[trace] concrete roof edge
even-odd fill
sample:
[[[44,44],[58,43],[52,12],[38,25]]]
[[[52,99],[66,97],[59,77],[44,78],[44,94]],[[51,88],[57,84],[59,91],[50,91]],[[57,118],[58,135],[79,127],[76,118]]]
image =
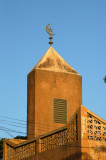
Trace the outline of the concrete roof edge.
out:
[[[12,139],[6,139],[2,140],[6,143],[7,143],[13,147],[16,148],[21,146],[32,142],[37,140],[38,137],[35,138],[30,140],[26,140],[23,142],[19,142],[21,143],[15,144],[15,143],[10,140]],[[17,138],[17,140],[18,140],[18,139]],[[19,138],[19,140],[20,140],[20,139]]]
[[[67,124],[64,126],[59,128],[49,132],[46,134],[40,136],[37,138],[43,138],[53,134],[57,132],[59,132],[63,130],[67,129]]]

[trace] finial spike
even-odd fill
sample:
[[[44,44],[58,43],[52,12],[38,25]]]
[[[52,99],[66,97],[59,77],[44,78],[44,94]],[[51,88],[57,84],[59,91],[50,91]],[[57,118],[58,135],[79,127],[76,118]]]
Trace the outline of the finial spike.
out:
[[[49,23],[46,27],[46,29],[47,33],[51,36],[49,37],[50,41],[49,40],[50,47],[53,43],[51,40],[54,38],[52,36],[56,34],[51,33],[53,29],[51,29],[51,26],[49,30],[48,28],[50,24]]]

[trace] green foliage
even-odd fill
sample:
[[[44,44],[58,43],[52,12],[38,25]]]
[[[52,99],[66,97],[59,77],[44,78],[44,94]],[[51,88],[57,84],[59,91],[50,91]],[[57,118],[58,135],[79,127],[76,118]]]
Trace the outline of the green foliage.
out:
[[[0,142],[0,158],[3,158],[3,139],[1,139]]]

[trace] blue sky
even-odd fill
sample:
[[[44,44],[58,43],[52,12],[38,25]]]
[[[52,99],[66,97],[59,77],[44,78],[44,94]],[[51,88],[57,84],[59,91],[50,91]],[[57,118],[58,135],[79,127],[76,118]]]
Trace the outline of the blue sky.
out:
[[[30,71],[36,64],[47,50],[49,47],[48,41],[49,36],[46,32],[46,25],[50,23],[53,30],[56,35],[53,38],[54,43],[53,46],[56,51],[80,74],[82,75],[83,89],[83,105],[104,119],[106,119],[106,85],[103,80],[103,79],[106,74],[106,1],[104,0],[100,1],[100,0],[56,0],[52,1],[46,0],[45,1],[41,0],[1,0],[0,3],[0,78],[0,117],[0,127],[4,127],[9,129],[9,131],[0,129],[0,137],[11,138],[10,133],[14,136],[19,135],[23,135],[18,133],[10,132],[10,129],[16,131],[26,132],[26,128],[18,128],[15,126],[9,125],[7,123],[13,124],[13,119],[4,118],[3,116],[17,119],[22,120],[20,125],[26,121],[27,117],[27,76]],[[20,122],[14,120],[14,125],[16,125]]]

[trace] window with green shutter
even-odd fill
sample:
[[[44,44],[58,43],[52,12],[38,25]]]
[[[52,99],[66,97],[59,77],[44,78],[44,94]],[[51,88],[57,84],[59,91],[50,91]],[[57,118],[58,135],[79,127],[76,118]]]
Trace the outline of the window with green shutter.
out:
[[[54,122],[57,123],[61,123],[66,124],[67,122],[67,101],[62,99],[58,99],[54,98]]]

